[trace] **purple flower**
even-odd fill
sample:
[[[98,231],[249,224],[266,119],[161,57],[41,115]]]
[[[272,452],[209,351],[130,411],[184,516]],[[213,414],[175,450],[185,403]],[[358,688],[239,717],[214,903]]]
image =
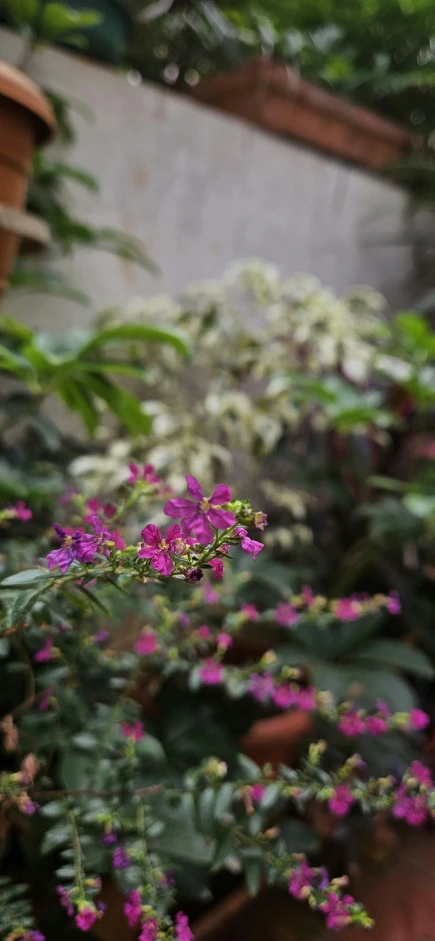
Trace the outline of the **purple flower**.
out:
[[[175,524],[169,527],[165,536],[161,535],[159,528],[152,524],[148,524],[141,532],[143,542],[138,554],[140,558],[150,558],[152,567],[162,574],[168,577],[172,572],[175,565],[169,553],[179,555],[186,549],[186,542],[183,538],[179,525]]]
[[[168,501],[164,508],[165,514],[176,519],[181,518],[183,533],[188,536],[192,531],[197,540],[204,545],[213,542],[214,536],[212,526],[218,529],[226,529],[236,524],[237,520],[233,513],[219,508],[223,505],[231,501],[231,489],[226,485],[218,484],[210,498],[204,498],[203,490],[194,476],[186,475],[188,491],[193,500],[185,498],[175,498]]]
[[[200,567],[194,567],[196,568],[189,569],[186,576],[187,581],[194,583],[200,581],[203,577],[203,573]]]
[[[142,901],[140,892],[137,890],[133,890],[128,893],[126,902],[124,904],[124,913],[130,927],[135,928],[141,917],[141,909]]]
[[[115,844],[117,841],[117,837],[114,831],[111,829],[104,833],[101,841],[104,846],[109,846]]]
[[[32,930],[28,932],[27,931],[24,937],[26,941],[45,941],[45,936],[38,930]]]
[[[361,617],[361,605],[356,599],[350,598],[344,598],[336,601],[334,605],[334,612],[336,616],[340,621],[347,622],[354,621]]]
[[[35,802],[34,802],[29,799],[25,804],[23,808],[23,813],[29,816],[33,815],[40,805]]]
[[[139,937],[139,941],[156,941],[158,929],[158,925],[156,919],[152,918],[149,919],[142,925],[141,930]]]
[[[410,826],[419,826],[425,823],[427,816],[427,807],[426,798],[424,794],[413,796],[408,795],[405,784],[402,782],[400,786],[394,795],[396,803],[393,809],[393,816],[399,819],[404,819]]]
[[[256,607],[252,604],[244,603],[241,607],[241,612],[246,620],[251,621],[257,621],[260,615]]]
[[[94,534],[82,534],[79,544],[79,562],[87,563],[92,561],[96,553],[104,550],[106,542],[112,541],[112,534],[105,526],[103,522],[97,516],[93,516],[90,521],[94,530]]]
[[[78,928],[85,932],[90,930],[98,917],[98,913],[94,907],[84,906],[75,917],[75,922]]]
[[[338,729],[347,737],[355,737],[365,733],[365,723],[356,710],[352,710],[342,714],[338,723]]]
[[[14,517],[22,521],[27,521],[31,519],[33,515],[32,511],[29,509],[23,501],[18,501],[15,505],[9,508],[11,512],[13,512]]]
[[[298,702],[297,704],[299,708],[304,711],[310,712],[316,709],[317,703],[315,690],[312,688],[308,688],[299,690]]]
[[[416,730],[422,730],[427,727],[430,721],[429,716],[425,712],[417,708],[413,708],[410,713],[410,717],[411,727]]]
[[[189,926],[188,917],[182,912],[177,912],[175,919],[175,936],[178,941],[194,941],[194,936]]]
[[[252,554],[254,561],[260,552],[264,547],[263,543],[252,539],[248,536],[247,531],[244,527],[238,527],[235,531],[235,535],[239,536],[241,540],[241,548],[247,553]]]
[[[320,904],[319,908],[326,916],[326,926],[331,930],[340,930],[347,926],[351,920],[349,912],[349,907],[355,903],[355,899],[350,895],[346,895],[341,899],[337,893],[329,891],[327,901]]]
[[[299,619],[299,615],[295,608],[290,603],[280,602],[277,607],[274,613],[275,620],[280,626],[291,627],[295,625]]]
[[[61,905],[65,908],[68,915],[70,918],[74,913],[74,908],[70,898],[69,892],[62,886],[58,886],[56,890],[60,898]]]
[[[311,888],[314,880],[315,874],[314,872],[305,860],[303,860],[296,870],[291,874],[289,882],[289,893],[294,897],[298,899],[304,898],[305,890]]]
[[[314,602],[315,598],[312,589],[309,585],[304,585],[302,588],[302,595],[305,603],[309,608]]]
[[[268,524],[267,515],[259,510],[258,512],[254,513],[254,524],[255,528],[260,530],[264,530]]]
[[[133,723],[123,722],[121,725],[121,731],[123,735],[127,738],[132,740],[136,742],[140,741],[146,734],[142,722],[138,721]]]
[[[259,803],[264,795],[266,789],[262,784],[258,783],[251,786],[250,792],[250,796],[254,804]]]
[[[337,816],[345,816],[351,806],[355,802],[351,790],[347,784],[340,784],[334,787],[334,792],[328,802],[329,811]]]
[[[272,696],[273,701],[278,708],[285,709],[298,705],[299,699],[299,691],[294,689],[290,685],[283,684],[273,689]]]
[[[214,577],[219,580],[223,578],[225,570],[225,568],[223,560],[219,558],[214,559],[210,560],[210,565],[213,569]]]
[[[134,645],[135,652],[141,656],[145,656],[153,654],[157,648],[157,639],[155,633],[151,630],[146,631],[142,631],[138,640]]]
[[[62,541],[61,548],[51,551],[46,558],[48,568],[52,569],[58,566],[63,574],[66,572],[74,560],[81,561],[81,542],[83,535],[82,531],[78,530],[71,535],[69,534],[57,524],[53,524],[54,530]]]
[[[397,591],[391,591],[388,596],[387,609],[388,613],[392,615],[399,615],[402,609],[400,599]]]
[[[112,541],[114,544],[115,549],[122,551],[126,548],[126,543],[124,538],[118,530],[114,530],[112,533]]]
[[[50,662],[53,658],[53,640],[51,637],[47,637],[44,642],[43,647],[37,652],[33,656],[34,662],[41,663]]]
[[[212,605],[216,604],[219,600],[219,596],[216,592],[211,586],[208,582],[205,582],[203,590],[203,594],[204,600],[207,604]]]
[[[229,649],[233,644],[233,639],[229,634],[225,632],[221,632],[217,638],[217,643],[219,647],[225,650]]]
[[[265,673],[266,674],[252,674],[249,681],[249,691],[255,700],[259,702],[263,702],[269,699],[274,692],[273,678],[269,674]]]
[[[95,644],[102,644],[106,642],[109,638],[111,633],[107,630],[103,630],[99,632],[92,636]]]
[[[388,726],[386,720],[382,716],[378,716],[367,716],[365,720],[365,728],[366,732],[375,737],[383,734],[388,731]]]
[[[128,466],[130,474],[126,482],[129,484],[135,485],[139,479],[140,480],[155,485],[160,483],[160,478],[155,473],[155,467],[150,464],[145,464],[141,470],[138,465],[134,463],[130,463]]]
[[[412,777],[416,778],[420,783],[425,785],[429,787],[433,787],[433,782],[432,775],[430,769],[417,760],[416,760],[411,763],[409,771]]]
[[[202,666],[199,668],[198,673],[204,684],[209,686],[218,685],[222,682],[223,676],[223,668],[221,664],[210,658],[203,661]]]
[[[131,864],[131,860],[129,855],[124,847],[117,847],[114,851],[112,859],[113,866],[116,870],[129,868]]]

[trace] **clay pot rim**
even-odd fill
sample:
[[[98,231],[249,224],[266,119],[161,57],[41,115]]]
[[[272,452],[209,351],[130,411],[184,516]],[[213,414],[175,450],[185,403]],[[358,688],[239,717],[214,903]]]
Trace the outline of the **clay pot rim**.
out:
[[[56,122],[51,106],[36,84],[23,73],[0,59],[0,96],[14,102],[35,116],[37,133],[36,138],[37,147],[45,144],[54,136]]]
[[[263,96],[274,93],[290,100],[296,100],[305,105],[307,109],[329,115],[353,129],[358,129],[368,135],[394,143],[405,150],[412,151],[418,149],[423,141],[421,135],[413,134],[399,124],[380,115],[368,108],[353,103],[302,78],[298,72],[291,68],[266,57],[256,57],[245,64],[230,70],[223,71],[203,80],[188,95],[201,102],[219,107],[230,95],[257,94]]]

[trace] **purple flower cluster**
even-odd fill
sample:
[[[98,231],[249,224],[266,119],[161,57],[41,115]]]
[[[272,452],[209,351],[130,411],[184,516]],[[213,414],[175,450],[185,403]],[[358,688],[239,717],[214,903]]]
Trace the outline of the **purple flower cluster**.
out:
[[[154,569],[164,575],[168,576],[173,572],[174,564],[170,554],[180,555],[185,551],[187,543],[178,524],[171,525],[164,536],[161,534],[159,528],[152,524],[148,524],[141,532],[143,542],[138,554],[140,558],[149,558]]]
[[[376,713],[372,715],[366,715],[363,711],[352,708],[346,709],[341,713],[338,723],[338,728],[345,737],[356,737],[366,733],[375,736],[382,735],[391,728],[401,727],[408,731],[421,731],[429,724],[429,716],[420,709],[412,709],[408,716],[404,714],[399,714],[399,724],[386,703],[378,700]]]
[[[189,926],[188,917],[181,911],[176,914],[175,919],[175,938],[179,941],[194,941],[194,936]]]
[[[90,521],[94,530],[93,534],[89,534],[80,529],[70,533],[56,524],[52,525],[61,542],[61,547],[50,552],[47,556],[47,563],[49,570],[59,566],[61,572],[65,574],[74,560],[84,564],[92,562],[97,552],[104,552],[107,543],[113,541],[113,534],[105,528],[104,523],[96,516],[92,516]]]
[[[279,708],[284,709],[297,708],[309,712],[314,711],[317,707],[315,690],[311,687],[306,688],[300,687],[295,684],[276,683],[271,675],[267,673],[259,674],[253,673],[250,678],[248,689],[254,699],[259,702],[271,702]]]
[[[426,822],[429,813],[428,800],[428,791],[433,788],[434,784],[430,770],[419,761],[413,761],[410,766],[409,770],[394,793],[395,804],[392,812],[394,817],[405,820],[411,826],[417,827],[422,825]]]
[[[298,899],[305,899],[313,896],[313,892],[320,892],[325,895],[321,901],[316,902],[315,907],[326,916],[326,928],[333,930],[341,930],[352,922],[352,909],[355,904],[355,899],[349,893],[341,896],[334,886],[329,883],[328,874],[323,867],[317,870],[310,867],[305,858],[291,874],[289,881],[289,891],[292,896]]]
[[[235,525],[237,521],[233,513],[221,507],[231,501],[231,489],[223,484],[218,484],[209,498],[204,497],[203,491],[197,479],[190,475],[186,475],[189,496],[193,499],[181,498],[174,498],[168,501],[164,508],[165,514],[173,518],[182,520],[182,530],[184,535],[188,536],[192,533],[197,540],[203,545],[207,545],[213,541],[214,535],[212,527],[216,529],[226,529]]]

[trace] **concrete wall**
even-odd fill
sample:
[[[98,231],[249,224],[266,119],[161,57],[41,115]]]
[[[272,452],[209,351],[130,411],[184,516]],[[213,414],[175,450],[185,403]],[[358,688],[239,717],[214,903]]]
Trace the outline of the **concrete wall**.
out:
[[[301,271],[313,273],[338,290],[363,282],[384,291],[393,302],[403,303],[414,273],[410,245],[400,245],[405,231],[406,201],[402,192],[386,182],[286,140],[280,139],[147,83],[133,88],[127,77],[52,48],[35,57],[28,71],[40,84],[71,97],[86,107],[89,118],[76,114],[77,143],[60,152],[63,158],[98,176],[101,188],[99,197],[74,189],[74,211],[100,226],[117,226],[140,237],[162,272],[160,280],[102,253],[80,251],[61,266],[71,282],[92,296],[92,309],[122,303],[133,296],[176,291],[192,280],[214,277],[232,260],[256,256],[278,263],[286,274]],[[63,330],[67,325],[85,323],[91,314],[74,304],[44,297],[20,299],[11,297],[7,309],[31,323]],[[15,64],[19,59],[22,40],[5,30],[0,31],[0,55]]]

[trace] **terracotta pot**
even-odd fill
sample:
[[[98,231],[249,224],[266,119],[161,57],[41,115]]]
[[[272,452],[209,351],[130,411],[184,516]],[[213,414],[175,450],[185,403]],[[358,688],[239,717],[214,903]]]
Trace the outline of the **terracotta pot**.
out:
[[[34,84],[23,73],[0,61],[0,206],[2,210],[8,209],[21,210],[25,204],[29,174],[31,170],[33,150],[48,141],[54,132],[55,122],[49,103]],[[4,290],[20,243],[21,233],[16,231],[15,225],[15,231],[2,227],[0,231],[0,298]]]
[[[312,720],[308,713],[297,710],[293,710],[265,719],[257,721],[252,727],[242,741],[242,748],[245,754],[261,766],[268,762],[275,766],[281,764],[294,765],[298,757],[302,741],[312,727]]]
[[[372,941],[435,941],[435,895],[433,889],[435,874],[435,842],[433,832],[414,832],[404,829],[395,851],[380,864],[371,863],[364,866],[360,877],[352,880],[351,891],[356,898],[364,903],[375,922],[375,927],[368,933],[363,929],[350,927],[340,933],[341,941]],[[321,936],[322,941],[328,941],[332,932],[325,931]]]
[[[350,162],[374,169],[393,164],[421,144],[421,138],[410,133],[398,125],[379,116],[365,108],[353,105],[300,78],[298,72],[265,58],[252,61],[240,68],[215,76],[200,83],[190,94],[198,100],[221,110],[237,115],[266,129],[295,138]]]

